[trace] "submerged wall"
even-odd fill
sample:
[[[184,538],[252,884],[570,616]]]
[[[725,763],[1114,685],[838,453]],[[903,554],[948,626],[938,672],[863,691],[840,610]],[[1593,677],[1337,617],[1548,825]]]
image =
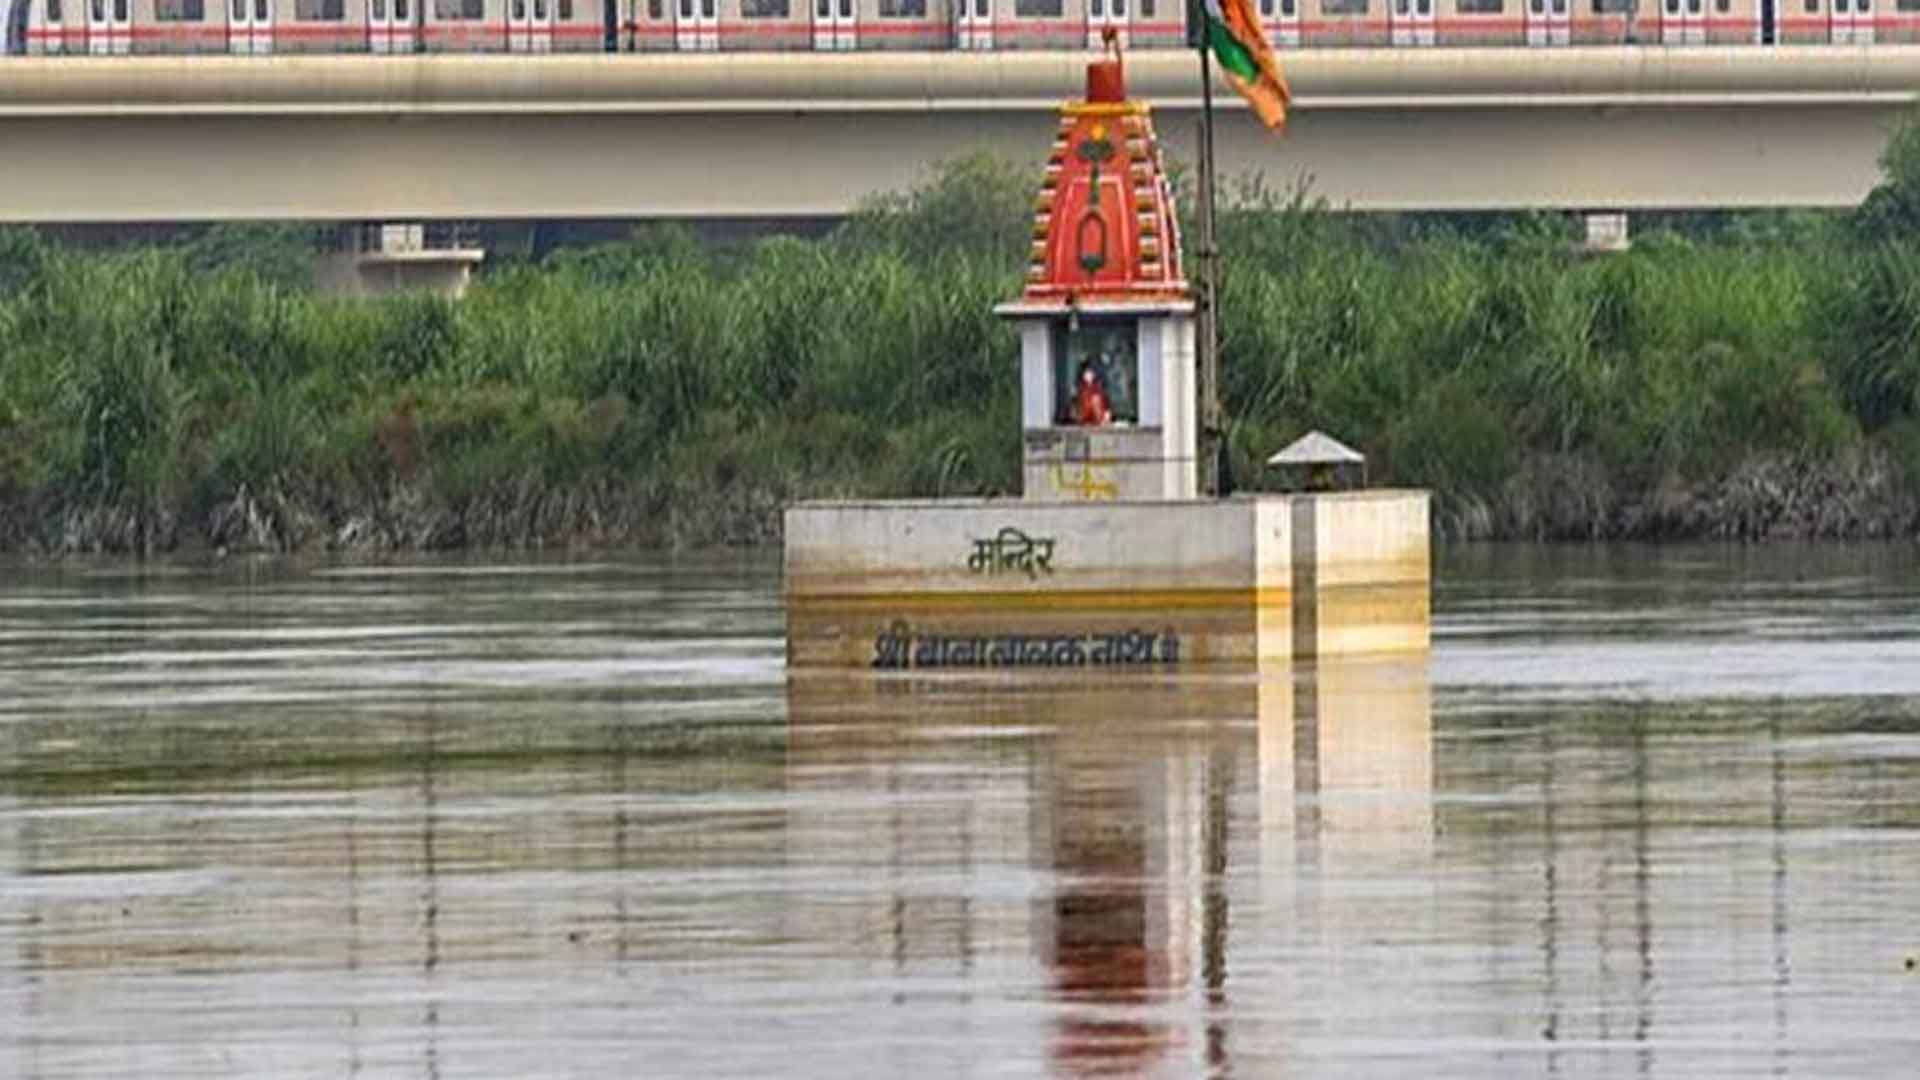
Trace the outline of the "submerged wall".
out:
[[[785,512],[789,665],[897,668],[1165,665],[1419,651],[1428,648],[1430,569],[1427,492],[1386,490],[1209,501],[1042,503],[1008,500],[967,500],[801,503]]]

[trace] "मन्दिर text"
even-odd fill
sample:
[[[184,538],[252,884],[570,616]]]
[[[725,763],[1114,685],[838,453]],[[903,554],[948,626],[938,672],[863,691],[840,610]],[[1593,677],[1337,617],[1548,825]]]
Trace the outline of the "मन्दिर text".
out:
[[[972,540],[973,550],[967,561],[967,569],[976,574],[994,574],[1017,570],[1034,579],[1041,573],[1053,574],[1052,559],[1056,543],[1053,537],[1032,537],[1016,527],[1003,527],[993,538],[976,538]]]

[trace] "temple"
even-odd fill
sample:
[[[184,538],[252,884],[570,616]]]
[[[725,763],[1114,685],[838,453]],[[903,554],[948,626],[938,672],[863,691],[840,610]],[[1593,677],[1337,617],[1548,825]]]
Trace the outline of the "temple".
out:
[[[893,670],[1022,667],[1160,668],[1195,664],[1424,651],[1429,646],[1429,499],[1424,491],[1370,489],[1214,498],[1199,495],[1196,303],[1184,271],[1179,224],[1149,106],[1127,98],[1123,61],[1117,56],[1088,63],[1085,98],[1063,104],[1035,204],[1027,275],[1020,296],[995,308],[1019,327],[1021,409],[1023,489],[1018,498],[802,502],[787,508],[784,524],[789,667]]]

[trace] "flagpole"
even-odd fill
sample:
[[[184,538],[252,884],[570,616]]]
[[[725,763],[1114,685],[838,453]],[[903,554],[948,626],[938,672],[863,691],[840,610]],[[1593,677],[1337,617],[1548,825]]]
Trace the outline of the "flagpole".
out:
[[[1219,454],[1221,433],[1217,318],[1218,286],[1218,252],[1214,224],[1215,202],[1214,147],[1211,58],[1204,31],[1193,35],[1200,61],[1202,109],[1199,131],[1199,170],[1198,245],[1199,295],[1196,344],[1200,407],[1200,483],[1202,495],[1220,496]],[[1198,26],[1205,26],[1203,12],[1194,4],[1189,10],[1190,21],[1199,16]]]

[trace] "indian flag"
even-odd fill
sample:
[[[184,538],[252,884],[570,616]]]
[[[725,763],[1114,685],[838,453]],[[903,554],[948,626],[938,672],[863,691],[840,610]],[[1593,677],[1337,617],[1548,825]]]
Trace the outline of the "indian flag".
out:
[[[1204,45],[1211,48],[1230,84],[1247,100],[1257,116],[1268,128],[1278,130],[1284,126],[1290,92],[1253,9],[1252,0],[1204,0]]]

